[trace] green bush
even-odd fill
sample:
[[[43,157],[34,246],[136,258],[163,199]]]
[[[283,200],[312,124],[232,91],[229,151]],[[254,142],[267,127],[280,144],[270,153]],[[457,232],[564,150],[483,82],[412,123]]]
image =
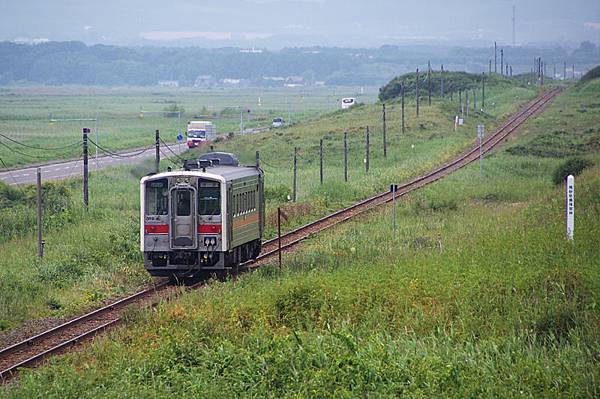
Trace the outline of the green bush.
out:
[[[265,187],[265,197],[266,201],[270,201],[285,202],[288,200],[288,196],[291,196],[292,193],[290,188],[284,185],[279,185],[271,187]]]
[[[569,175],[577,176],[586,168],[594,164],[590,160],[582,158],[570,158],[564,162],[559,165],[555,170],[553,174],[552,181],[557,185],[563,183],[565,178]]]

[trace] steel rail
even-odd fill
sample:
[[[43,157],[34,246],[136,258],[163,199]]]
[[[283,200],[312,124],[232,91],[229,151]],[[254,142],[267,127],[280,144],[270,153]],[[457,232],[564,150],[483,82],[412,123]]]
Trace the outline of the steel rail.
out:
[[[35,345],[42,345],[44,341],[60,334],[68,334],[68,330],[76,328],[84,322],[101,321],[102,316],[110,312],[124,308],[126,305],[143,300],[145,297],[158,294],[170,285],[167,279],[153,286],[140,291],[102,307],[89,312],[28,338],[0,350],[0,362],[10,362],[10,355],[20,351],[24,351]],[[28,358],[0,371],[0,380],[10,377],[18,368],[37,361],[42,358],[46,357],[48,353],[53,353],[60,349],[68,342],[75,342],[82,337],[81,336],[65,341],[60,344]],[[84,334],[84,336],[91,334],[91,330]]]
[[[332,227],[338,224],[392,200],[392,192],[386,191],[359,202],[285,233],[281,238],[288,241],[282,245],[282,249],[288,249],[316,233]],[[140,300],[147,295],[152,293],[157,294],[159,290],[168,286],[168,282],[164,281],[153,287],[143,290],[105,306],[71,320],[41,333],[0,350],[0,361],[13,353],[36,344],[48,338],[64,332],[81,324],[99,317],[108,312],[113,311],[126,305]],[[46,358],[95,335],[119,323],[123,319],[121,314],[76,336],[62,341],[55,345],[23,360],[19,361],[0,371],[0,380],[6,380],[15,376],[19,368],[31,366]],[[483,141],[483,153],[489,152],[558,94],[561,89],[554,89],[535,99],[514,114],[491,135]],[[399,186],[395,197],[400,197],[414,190],[439,179],[477,159],[473,154],[478,154],[479,146],[474,146],[452,160],[427,173]],[[277,253],[278,249],[274,248],[261,253],[256,260],[246,262],[241,266],[248,269],[253,269],[259,266],[259,262]],[[264,241],[263,245],[267,247],[277,242],[278,238]],[[191,291],[204,283],[201,282],[186,288]],[[161,301],[155,301],[151,306],[155,305]],[[179,294],[175,293],[169,299]]]
[[[316,233],[334,226],[355,216],[363,213],[377,206],[393,200],[393,193],[386,191],[356,203],[292,230],[281,236],[282,242],[282,250],[291,248]],[[491,135],[482,142],[483,153],[487,154],[511,133],[519,127],[534,114],[560,93],[560,89],[555,89],[547,92],[528,103],[521,110],[514,114]],[[396,198],[439,179],[479,158],[479,146],[474,146],[464,151],[461,155],[425,174],[417,177],[406,183],[399,185],[396,194]],[[259,262],[274,255],[278,252],[278,248],[271,248],[261,253],[257,259],[246,262],[240,266],[249,269],[253,269],[260,266]],[[277,243],[278,237],[263,242],[263,246],[267,248]]]

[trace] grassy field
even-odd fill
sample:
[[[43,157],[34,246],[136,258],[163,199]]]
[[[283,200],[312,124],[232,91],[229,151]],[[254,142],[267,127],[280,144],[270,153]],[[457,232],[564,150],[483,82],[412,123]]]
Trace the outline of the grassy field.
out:
[[[384,189],[392,182],[399,182],[431,168],[449,158],[473,142],[476,123],[484,121],[491,130],[504,115],[535,95],[535,91],[520,86],[503,86],[489,89],[489,98],[498,105],[486,114],[467,119],[467,125],[453,133],[451,121],[457,102],[435,101],[432,107],[423,106],[421,117],[416,120],[413,103],[408,114],[409,129],[403,136],[399,132],[400,120],[397,104],[388,104],[389,148],[388,158],[383,159],[381,147],[380,105],[364,105],[345,112],[336,111],[317,120],[257,135],[239,137],[216,144],[218,150],[229,150],[239,154],[243,162],[252,163],[255,149],[260,149],[264,163],[268,200],[267,238],[274,235],[274,209],[282,205],[290,217],[284,228],[288,229]],[[67,182],[46,184],[45,255],[43,262],[36,260],[34,196],[34,187],[16,188],[0,187],[1,200],[0,225],[0,330],[9,330],[29,320],[58,317],[72,314],[99,303],[106,298],[127,292],[149,280],[141,264],[138,246],[138,180],[152,169],[152,162],[138,166],[112,169],[92,174],[90,184],[91,211],[86,215],[81,206],[81,182],[78,178]],[[299,147],[298,202],[290,203],[285,198],[291,191],[292,182],[291,159],[294,145]],[[318,181],[317,147],[320,138],[325,139],[326,177],[322,187]],[[371,169],[367,176],[364,171],[364,128],[371,125],[372,138]],[[346,129],[349,135],[349,183],[343,181],[341,139]],[[163,169],[170,164],[164,161]]]
[[[161,130],[164,141],[175,142],[178,130],[185,132],[187,121],[198,116],[213,119],[219,133],[239,132],[240,116],[240,107],[252,110],[244,115],[245,128],[270,125],[272,118],[280,116],[288,120],[291,115],[292,122],[308,119],[339,108],[338,100],[343,96],[356,95],[358,88],[290,88],[268,89],[208,89],[122,88],[118,89],[94,88],[24,88],[0,89],[0,133],[33,147],[49,148],[54,150],[43,150],[20,146],[0,136],[0,157],[7,166],[23,165],[57,159],[78,157],[81,153],[80,144],[62,148],[80,140],[82,127],[91,127],[94,142],[97,127],[99,144],[111,150],[147,146],[153,143],[155,129]],[[375,102],[377,88],[367,87],[359,97],[363,102]],[[176,105],[185,111],[180,120],[175,113],[167,117],[165,110]],[[66,119],[97,119],[98,121],[60,121]],[[17,150],[12,152],[6,145]],[[57,119],[53,124],[50,119]]]
[[[214,282],[205,289],[151,311],[130,312],[127,324],[79,352],[52,361],[50,365],[24,375],[18,385],[2,389],[7,397],[335,397],[598,397],[600,339],[600,277],[600,156],[593,142],[578,153],[595,164],[576,178],[576,219],[575,242],[566,242],[564,228],[564,188],[551,183],[553,171],[565,160],[550,151],[534,155],[524,151],[540,149],[540,138],[559,127],[579,137],[596,136],[600,113],[595,105],[600,79],[561,95],[542,116],[528,123],[522,134],[485,159],[485,177],[480,180],[478,164],[471,165],[437,183],[403,198],[397,205],[397,233],[393,233],[390,207],[372,212],[307,242],[298,252],[284,256],[285,269],[280,273],[273,264],[235,281]],[[575,117],[564,117],[575,109],[587,109]]]

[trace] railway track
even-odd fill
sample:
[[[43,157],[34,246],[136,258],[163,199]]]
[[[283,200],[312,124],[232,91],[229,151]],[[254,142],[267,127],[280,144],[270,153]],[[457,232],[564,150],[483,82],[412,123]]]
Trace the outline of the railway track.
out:
[[[293,230],[281,236],[281,250],[288,250],[314,234],[334,226],[349,219],[393,200],[393,192],[387,191],[371,197]],[[560,88],[555,88],[534,99],[511,117],[493,133],[482,142],[482,154],[487,154],[531,117],[537,113],[561,92]],[[397,198],[437,180],[479,159],[479,146],[477,145],[465,151],[450,161],[429,172],[410,181],[397,186],[396,194]],[[246,262],[243,266],[248,269],[254,269],[269,261],[278,254],[278,239],[274,238],[263,243],[263,249],[257,260]]]
[[[162,281],[152,287],[145,289],[101,308],[88,313],[34,336],[0,350],[0,380],[7,381],[13,378],[17,373],[19,368],[33,367],[49,356],[62,353],[70,347],[89,339],[120,322],[129,305],[153,306],[162,300],[168,300],[177,296],[182,292],[181,288],[171,285],[166,281]],[[393,194],[388,191],[371,197],[286,233],[282,238],[281,250],[288,250],[318,232],[322,231],[393,200]],[[560,89],[554,89],[545,93],[529,103],[518,112],[513,115],[500,127],[483,141],[483,154],[488,153],[532,116],[538,112],[555,97],[559,94]],[[480,147],[476,146],[465,151],[454,159],[427,173],[397,187],[396,197],[402,196],[429,183],[433,182],[478,159]],[[243,264],[241,270],[252,270],[271,260],[278,253],[278,238],[263,242],[263,250],[257,259]],[[188,291],[197,288],[201,283],[187,287]]]

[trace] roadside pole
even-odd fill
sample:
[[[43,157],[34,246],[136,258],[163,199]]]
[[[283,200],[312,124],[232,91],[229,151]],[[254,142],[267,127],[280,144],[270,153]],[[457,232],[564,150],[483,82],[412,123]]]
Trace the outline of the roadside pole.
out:
[[[156,130],[155,133],[155,172],[158,173],[160,172],[160,135],[159,130]]]
[[[297,152],[298,148],[294,146],[293,165],[293,202],[296,202],[297,196]]]
[[[83,128],[83,194],[84,206],[87,212],[89,204],[88,179],[88,135],[90,132],[90,128]]]
[[[397,186],[396,184],[392,184],[390,188],[393,195],[393,202],[392,200],[393,206],[392,214],[393,220],[393,236],[395,239],[396,235],[396,198]]]
[[[383,132],[383,153],[384,157],[387,157],[387,137],[386,139],[387,133],[386,112],[386,107],[384,102],[382,105],[382,112]]]
[[[323,182],[323,139],[320,139],[319,149],[320,165],[320,183],[322,186]]]
[[[43,222],[42,218],[43,214],[42,201],[42,193],[41,172],[41,168],[37,168],[37,227],[38,249],[38,256],[40,259],[43,258],[43,250],[44,244],[42,234],[42,230]]]
[[[402,119],[401,128],[401,132],[405,134],[405,86],[403,81],[401,88],[401,121]]]
[[[366,129],[365,138],[365,161],[364,159],[365,165],[365,172],[368,173],[369,171],[369,136],[370,138],[369,132],[369,128],[367,125]]]
[[[278,254],[279,270],[281,274],[282,265],[281,242],[281,209],[279,206],[277,209],[277,216],[278,236]]]
[[[480,154],[480,177],[484,178],[483,177],[483,160],[482,143],[484,135],[484,126],[485,125],[482,124],[478,125],[479,150]]]
[[[569,175],[566,179],[566,225],[567,239],[570,241],[574,240],[574,175]]]
[[[347,136],[347,132],[344,132],[344,141],[343,139],[344,145],[344,177],[346,183],[348,180],[348,151]]]

